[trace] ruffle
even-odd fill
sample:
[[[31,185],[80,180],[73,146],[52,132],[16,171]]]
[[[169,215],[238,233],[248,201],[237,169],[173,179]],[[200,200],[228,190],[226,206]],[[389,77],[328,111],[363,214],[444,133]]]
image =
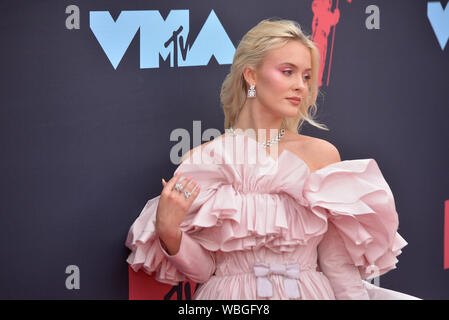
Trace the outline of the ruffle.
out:
[[[366,279],[381,275],[396,267],[398,261],[396,257],[402,253],[401,249],[408,244],[398,233],[398,215],[396,211],[394,197],[377,164],[374,159],[359,159],[355,160],[347,160],[332,164],[311,173],[304,186],[303,194],[309,203],[311,211],[317,215],[326,215],[336,227],[354,264],[358,267],[362,278]]]
[[[241,164],[230,164],[230,156],[233,142],[223,137],[207,145],[201,152],[212,161],[206,165],[193,160],[199,154],[194,154],[191,160],[184,161],[176,171],[181,171],[183,176],[191,176],[200,183],[202,189],[180,226],[181,230],[186,232],[208,250],[225,252],[256,249],[263,246],[275,252],[291,252],[299,245],[307,245],[309,240],[324,233],[326,229],[326,215],[313,213],[306,208],[307,203],[301,192],[309,172],[308,167],[290,152],[282,152],[278,162],[271,158],[263,168],[259,165]],[[241,143],[252,143],[248,137]]]
[[[290,151],[284,150],[276,161],[272,158],[263,166],[256,164],[235,164],[231,158],[234,140],[226,135],[216,139],[179,165],[175,172],[181,171],[183,177],[192,176],[201,186],[200,193],[193,202],[179,228],[207,250],[225,252],[257,249],[263,246],[275,252],[293,252],[298,245],[306,245],[313,239],[326,233],[329,218],[336,227],[354,264],[358,267],[363,280],[381,275],[396,267],[397,257],[407,242],[397,233],[398,218],[392,193],[374,159],[348,160],[332,164],[313,172],[303,161]],[[141,268],[149,274],[156,272],[156,280],[166,283],[175,284],[186,279],[162,252],[154,224],[159,200],[159,196],[148,201],[141,213],[129,230],[126,245],[133,251],[126,260],[136,272]],[[251,144],[250,138],[244,137],[242,143]],[[248,153],[249,159],[255,155]]]
[[[187,280],[185,275],[177,270],[177,268],[169,261],[161,250],[157,234],[155,231],[155,223],[157,208],[159,201],[160,195],[147,201],[139,216],[130,227],[125,244],[131,251],[126,261],[136,273],[141,269],[149,275],[155,273],[155,278],[157,281],[173,285],[177,285],[181,281]]]
[[[246,164],[233,164],[229,158],[231,145],[229,138],[225,137],[212,142],[179,165],[175,172],[181,172],[183,177],[192,176],[201,186],[200,193],[194,201],[179,228],[188,234],[207,250],[212,251],[220,250],[224,252],[255,249],[264,246],[275,252],[293,251],[297,245],[307,245],[309,240],[324,233],[327,225],[325,214],[314,213],[306,209],[306,202],[301,192],[309,172],[308,167],[294,155],[287,151],[282,153],[278,163],[272,157],[265,166]],[[186,279],[167,258],[161,249],[154,225],[160,196],[148,201],[128,232],[126,246],[132,251],[127,260],[134,271],[142,269],[149,274],[156,273],[155,277],[157,281],[174,284]],[[198,161],[199,154],[203,157],[202,161]],[[209,159],[208,163],[203,162],[206,157]],[[248,138],[244,143],[251,143]]]

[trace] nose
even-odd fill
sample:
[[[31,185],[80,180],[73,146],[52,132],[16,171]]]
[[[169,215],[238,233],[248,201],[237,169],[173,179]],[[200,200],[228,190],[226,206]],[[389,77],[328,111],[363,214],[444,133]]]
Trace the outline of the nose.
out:
[[[295,82],[295,87],[294,85],[295,91],[299,91],[301,92],[305,90],[306,90],[307,86],[306,85],[306,80],[304,78],[300,77],[298,77],[298,78]]]

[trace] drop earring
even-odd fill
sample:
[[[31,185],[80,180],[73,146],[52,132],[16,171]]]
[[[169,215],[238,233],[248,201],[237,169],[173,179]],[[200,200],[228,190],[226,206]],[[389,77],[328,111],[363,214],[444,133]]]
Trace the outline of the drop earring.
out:
[[[256,97],[256,94],[255,85],[251,84],[250,86],[250,90],[249,88],[247,95],[248,98],[252,98]]]

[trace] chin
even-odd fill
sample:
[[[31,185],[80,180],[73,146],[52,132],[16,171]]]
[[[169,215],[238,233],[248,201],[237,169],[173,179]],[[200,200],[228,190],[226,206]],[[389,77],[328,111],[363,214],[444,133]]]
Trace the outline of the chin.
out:
[[[288,117],[292,118],[297,116],[299,112],[299,106],[295,107],[291,107],[291,105],[286,112],[285,111],[283,117]]]

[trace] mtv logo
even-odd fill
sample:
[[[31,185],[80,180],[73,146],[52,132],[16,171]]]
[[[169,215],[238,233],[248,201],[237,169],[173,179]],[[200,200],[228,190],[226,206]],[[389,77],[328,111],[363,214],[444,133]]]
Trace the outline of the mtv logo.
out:
[[[140,29],[140,69],[159,68],[159,54],[165,61],[170,55],[170,67],[201,66],[206,66],[213,55],[219,64],[231,64],[235,51],[234,46],[214,11],[212,10],[191,47],[187,43],[189,31],[189,10],[171,10],[165,21],[158,10],[141,10],[137,11],[122,11],[115,22],[108,11],[89,11],[90,28],[113,66],[116,69],[135,35]]]
[[[441,49],[444,50],[446,44],[449,38],[449,8],[448,10],[449,5],[446,4],[446,8],[443,10],[441,3],[438,1],[432,1],[427,4],[427,15],[430,22],[440,45]]]

